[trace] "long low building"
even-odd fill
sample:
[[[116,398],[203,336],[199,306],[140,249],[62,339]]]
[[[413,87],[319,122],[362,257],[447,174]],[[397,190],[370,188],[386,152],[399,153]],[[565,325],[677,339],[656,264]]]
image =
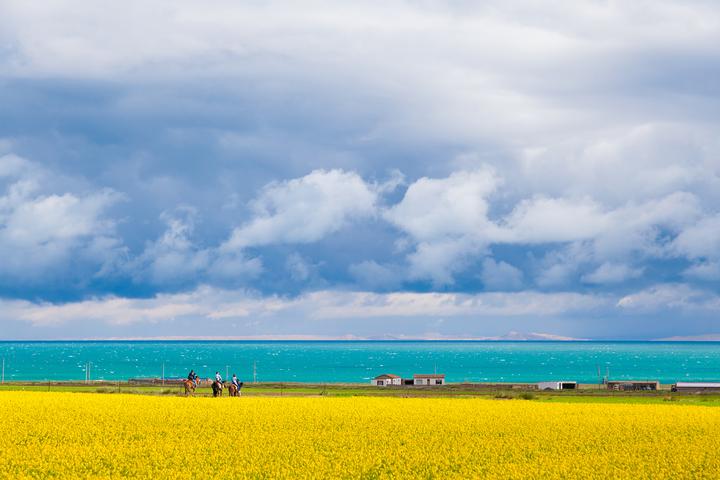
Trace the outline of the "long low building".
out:
[[[678,382],[672,386],[672,391],[681,392],[685,392],[702,393],[707,392],[720,393],[720,382]]]
[[[381,374],[371,380],[371,385],[378,386],[398,386],[405,385],[424,386],[445,385],[445,374],[414,374],[412,379],[404,379],[398,375],[390,374]]]
[[[640,381],[634,380],[619,380],[617,381],[607,381],[607,387],[609,390],[628,391],[652,391],[659,390],[660,386],[659,381],[648,381],[644,380]]]

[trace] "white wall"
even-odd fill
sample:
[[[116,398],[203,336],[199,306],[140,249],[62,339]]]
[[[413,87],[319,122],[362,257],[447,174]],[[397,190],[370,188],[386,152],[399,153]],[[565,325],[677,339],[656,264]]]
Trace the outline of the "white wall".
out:
[[[414,379],[414,385],[437,385],[436,380],[440,381],[439,385],[444,385],[445,383],[445,379],[436,379],[422,378],[423,377]]]
[[[560,382],[539,382],[538,385],[538,389],[541,390],[551,389],[552,390],[560,390]]]

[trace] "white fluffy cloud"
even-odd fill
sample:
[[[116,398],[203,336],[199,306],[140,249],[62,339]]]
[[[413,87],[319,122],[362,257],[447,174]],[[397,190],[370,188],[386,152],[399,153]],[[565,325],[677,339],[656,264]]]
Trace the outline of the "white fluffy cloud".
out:
[[[720,151],[720,144],[715,133],[717,127],[714,121],[703,118],[699,121],[689,120],[670,122],[642,120],[627,127],[610,128],[604,122],[582,133],[564,136],[556,141],[546,141],[527,146],[520,152],[518,165],[513,164],[506,174],[513,176],[512,186],[519,195],[526,195],[528,191],[547,196],[578,199],[592,199],[608,208],[617,208],[630,202],[639,204],[678,192],[692,192],[709,205],[716,203],[720,195],[720,171],[716,159]]]
[[[371,216],[375,213],[377,194],[372,186],[367,184],[357,173],[338,170],[316,170],[303,177],[267,185],[252,205],[254,216],[250,221],[235,229],[223,248],[227,250],[234,250],[252,246],[285,243],[308,243],[316,241],[340,229],[353,219]]]
[[[720,296],[711,291],[695,288],[686,284],[662,284],[622,297],[617,303],[618,307],[631,311],[635,310],[647,312],[656,312],[670,309],[686,313],[711,312],[717,314],[720,310]]]
[[[411,249],[405,256],[407,267],[390,269],[372,260],[350,266],[349,273],[362,285],[380,289],[399,288],[405,280],[429,279],[437,286],[448,285],[492,245],[555,245],[542,261],[535,280],[540,287],[560,287],[576,280],[595,285],[616,284],[643,276],[643,260],[677,256],[695,261],[684,273],[688,278],[713,279],[720,235],[718,216],[705,210],[702,199],[691,193],[677,192],[639,202],[631,202],[611,208],[588,197],[581,198],[536,196],[521,200],[505,214],[492,214],[494,202],[502,200],[508,180],[499,176],[490,166],[473,171],[460,171],[443,178],[422,178],[410,184],[401,200],[382,211],[382,217],[406,235]],[[138,281],[163,286],[192,284],[199,279],[212,283],[253,279],[262,273],[262,260],[245,255],[246,248],[275,244],[299,244],[316,242],[357,221],[376,216],[382,196],[393,190],[367,182],[355,172],[315,170],[305,176],[264,186],[251,204],[252,218],[234,229],[228,241],[218,246],[200,246],[193,241],[195,209],[181,207],[173,214],[163,214],[167,229],[158,239],[147,243],[142,254],[125,261],[122,269]],[[4,156],[0,164],[5,193],[0,199],[0,246],[6,250],[31,252],[31,263],[13,256],[0,267],[7,275],[30,276],[68,264],[72,255],[96,266],[97,273],[108,273],[125,253],[115,234],[115,222],[104,213],[121,196],[108,190],[85,193],[43,193],[40,184],[46,181],[46,173],[38,166],[14,156]],[[503,261],[487,258],[478,274],[486,289],[516,289],[523,283],[523,272]],[[306,263],[293,262],[293,275],[305,275]]]
[[[503,199],[509,179],[501,178],[487,167],[473,172],[456,172],[447,177],[435,179],[421,178],[409,186],[403,199],[385,212],[384,217],[407,234],[414,244],[414,251],[408,254],[410,278],[427,278],[440,285],[453,283],[454,273],[461,271],[490,245],[555,245],[543,261],[544,265],[537,281],[540,286],[562,285],[571,281],[584,269],[583,281],[596,284],[618,283],[642,275],[642,268],[632,268],[626,264],[632,259],[662,258],[678,254],[692,258],[718,251],[714,244],[720,237],[716,231],[716,217],[708,218],[701,199],[692,193],[675,192],[637,202],[631,201],[611,208],[589,197],[550,197],[539,195],[520,200],[506,215],[491,216],[492,200]]]
[[[155,241],[148,244],[142,254],[129,265],[131,274],[157,284],[171,284],[198,275],[207,268],[210,261],[210,251],[203,249],[198,249],[192,242],[190,236],[194,228],[193,217],[195,212],[191,209],[185,209],[183,216],[173,216],[166,213],[162,217],[166,224],[166,231]]]
[[[684,276],[691,279],[706,281],[715,281],[720,280],[720,262],[716,261],[707,261],[705,262],[695,263],[688,267],[683,273]]]
[[[65,332],[64,336],[74,338],[133,337],[147,335],[150,330],[160,337],[210,337],[305,338],[329,336],[358,336],[379,337],[395,331],[394,325],[402,325],[401,334],[408,338],[437,337],[437,324],[455,325],[457,336],[483,336],[485,331],[501,334],[524,327],[532,330],[552,328],[551,332],[593,331],[613,335],[612,319],[621,315],[625,324],[637,322],[644,327],[641,338],[656,338],[665,334],[666,326],[656,318],[666,310],[685,317],[688,331],[698,331],[698,325],[707,328],[720,310],[720,296],[710,291],[697,289],[685,284],[656,286],[627,295],[585,294],[574,292],[545,293],[532,291],[475,293],[477,294],[348,291],[320,290],[295,297],[269,296],[242,289],[233,290],[202,286],[184,293],[159,294],[149,298],[126,298],[103,296],[75,302],[57,303],[0,299],[0,322],[4,322],[13,336],[33,338],[45,331]]]
[[[674,240],[672,245],[678,253],[692,259],[720,259],[720,215],[714,215],[703,218],[695,224],[690,226],[682,231]]]
[[[106,211],[122,197],[109,189],[84,193],[69,192],[51,193],[54,186],[48,173],[38,166],[17,156],[7,155],[0,157],[0,239],[0,254],[4,258],[0,265],[0,276],[16,281],[32,283],[43,280],[44,275],[56,278],[75,274],[71,268],[86,268],[98,273],[111,264],[124,251],[115,231],[115,222],[106,216]]]
[[[204,319],[238,319],[252,316],[271,320],[274,316],[287,314],[297,316],[299,322],[313,320],[336,320],[353,318],[396,317],[436,317],[440,316],[511,317],[530,315],[560,315],[607,306],[609,299],[574,293],[560,293],[546,294],[533,292],[469,294],[413,293],[391,293],[383,294],[364,292],[316,291],[296,298],[264,297],[246,290],[228,290],[202,286],[190,292],[174,294],[162,294],[146,299],[134,299],[107,297],[60,304],[0,300],[5,318],[9,315],[38,327],[96,321],[109,325],[119,326],[140,323],[170,322],[182,317],[191,318],[200,322]]]
[[[500,261],[498,262],[491,258],[486,258],[483,262],[482,266],[481,279],[486,289],[493,290],[515,290],[521,288],[523,284],[523,274],[521,270],[506,262]]]
[[[489,202],[488,198],[498,187],[499,179],[490,168],[484,168],[473,172],[462,171],[454,173],[448,177],[439,179],[421,178],[409,186],[402,200],[384,213],[385,218],[411,237],[417,244],[416,250],[409,256],[411,278],[430,278],[437,284],[452,283],[452,274],[462,267],[463,260],[469,255],[476,254],[491,242],[498,234],[498,227],[488,219]]]
[[[507,243],[523,243],[527,244],[569,242],[584,240],[597,240],[599,249],[609,254],[618,251],[630,251],[634,247],[646,247],[648,242],[652,243],[655,239],[647,238],[653,228],[667,228],[676,231],[693,223],[702,214],[697,196],[684,192],[676,192],[665,196],[651,199],[639,204],[632,202],[613,208],[604,207],[592,199],[555,198],[537,197],[522,201],[503,222],[505,230],[504,235],[497,240],[507,239]]]
[[[603,232],[607,231],[610,226],[610,220],[600,205],[588,198],[579,199],[535,197],[531,199],[521,201],[504,221],[505,232],[508,240],[519,243],[539,243],[568,242],[593,238]]]
[[[559,315],[585,310],[591,310],[608,304],[606,298],[574,293],[540,293],[528,291],[513,293],[452,294],[438,293],[413,293],[409,292],[380,294],[365,292],[318,292],[308,295],[307,299],[314,305],[314,316],[321,318],[358,318],[381,317],[424,317],[463,316],[494,317],[536,315],[540,316]]]
[[[316,242],[346,226],[350,221],[370,217],[375,214],[378,190],[387,190],[385,185],[378,186],[367,184],[357,173],[338,170],[325,171],[317,170],[299,178],[267,184],[251,204],[252,217],[249,221],[234,229],[229,239],[221,245],[202,248],[192,241],[196,212],[194,208],[183,207],[173,214],[165,213],[162,218],[167,223],[166,231],[156,240],[147,244],[142,254],[128,264],[127,269],[137,280],[150,282],[159,285],[181,285],[201,279],[214,283],[243,283],[260,275],[263,270],[261,259],[247,256],[244,250],[253,247],[275,244],[299,244]],[[297,253],[289,257],[286,266],[291,277],[297,281],[306,281],[310,276],[310,266]]]
[[[620,283],[626,280],[639,277],[643,273],[642,269],[629,267],[628,265],[606,262],[601,265],[595,270],[583,276],[582,279],[584,282],[596,284],[609,284]]]
[[[157,240],[148,243],[142,253],[125,264],[125,271],[139,283],[145,282],[165,287],[194,285],[201,279],[208,281],[233,283],[243,283],[256,278],[263,270],[261,259],[248,257],[241,252],[224,251],[213,247],[202,248],[195,243],[192,238],[195,227],[196,210],[188,207],[182,207],[172,214],[165,212],[162,217],[166,224],[166,230]]]
[[[472,172],[456,172],[446,178],[421,178],[410,185],[401,202],[386,211],[385,218],[419,241],[429,242],[471,235],[478,237],[492,237],[497,227],[487,219],[489,206],[488,198],[497,188],[499,180],[491,169],[486,168]]]

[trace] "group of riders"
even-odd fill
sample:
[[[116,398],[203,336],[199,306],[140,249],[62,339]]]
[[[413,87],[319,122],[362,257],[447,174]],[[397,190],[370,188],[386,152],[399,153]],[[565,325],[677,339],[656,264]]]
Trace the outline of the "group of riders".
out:
[[[223,380],[219,372],[216,371],[215,376],[211,385],[214,398],[215,397],[222,396],[223,389],[227,387],[229,396],[239,396],[244,382],[240,382],[236,375],[233,373],[231,382],[227,384]],[[188,375],[186,380],[183,381],[186,395],[194,393],[200,381],[199,377],[195,371],[191,370]]]

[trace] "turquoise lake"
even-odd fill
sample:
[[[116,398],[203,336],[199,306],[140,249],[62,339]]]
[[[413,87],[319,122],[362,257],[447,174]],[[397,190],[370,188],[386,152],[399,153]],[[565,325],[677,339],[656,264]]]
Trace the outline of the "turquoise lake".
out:
[[[166,378],[184,377],[191,368],[205,378],[220,370],[222,375],[235,373],[244,381],[252,381],[254,364],[258,381],[330,383],[343,382],[364,383],[380,373],[394,373],[405,377],[417,373],[445,373],[449,382],[532,382],[548,380],[567,380],[588,383],[598,383],[598,368],[603,376],[609,371],[610,379],[650,379],[668,383],[679,381],[720,381],[720,342],[490,342],[468,341],[105,341],[101,342],[0,342],[0,355],[5,361],[5,381],[84,380],[86,363],[91,362],[91,379],[124,380],[131,378],[160,378],[163,372]]]

